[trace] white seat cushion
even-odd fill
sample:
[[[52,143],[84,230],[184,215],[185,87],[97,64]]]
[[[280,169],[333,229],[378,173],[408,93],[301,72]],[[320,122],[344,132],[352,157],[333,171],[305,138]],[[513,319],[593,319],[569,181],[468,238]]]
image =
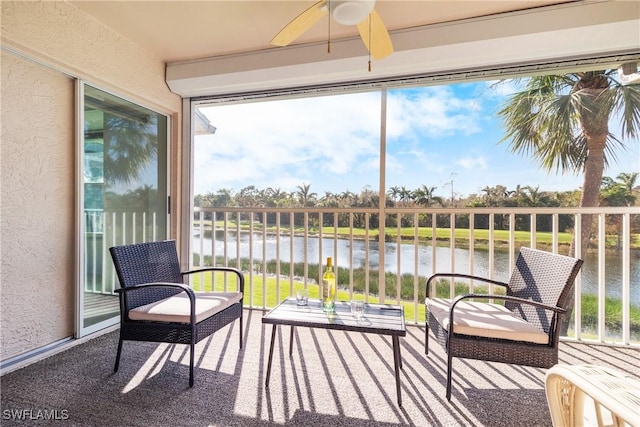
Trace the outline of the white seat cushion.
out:
[[[190,301],[186,293],[184,292],[171,297],[133,309],[129,311],[129,318],[132,320],[141,320],[184,323],[190,323]],[[237,292],[221,293],[200,293],[196,292],[196,298],[195,311],[197,323],[227,308],[235,303],[239,302],[242,297],[242,293]]]
[[[547,344],[549,339],[548,335],[516,315],[502,305],[490,303],[469,301],[461,301],[455,306],[454,321],[454,333],[459,334],[528,342],[540,344]],[[433,314],[438,322],[444,329],[449,330],[449,309],[451,300],[439,298],[428,298],[426,302],[428,311]]]

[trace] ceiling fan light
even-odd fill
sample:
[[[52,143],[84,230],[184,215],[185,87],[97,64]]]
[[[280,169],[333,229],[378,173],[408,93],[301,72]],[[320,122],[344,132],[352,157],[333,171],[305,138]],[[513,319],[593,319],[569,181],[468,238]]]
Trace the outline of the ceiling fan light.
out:
[[[369,14],[373,9],[375,4],[375,0],[350,0],[346,1],[336,1],[332,2],[332,17],[339,23],[345,25],[355,25],[365,20]]]

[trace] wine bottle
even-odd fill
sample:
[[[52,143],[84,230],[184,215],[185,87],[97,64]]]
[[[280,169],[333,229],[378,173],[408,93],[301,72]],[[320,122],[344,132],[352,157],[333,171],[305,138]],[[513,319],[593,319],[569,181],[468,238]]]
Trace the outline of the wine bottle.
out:
[[[322,306],[324,312],[331,313],[335,313],[336,280],[335,275],[333,269],[332,262],[332,258],[328,256],[326,267],[322,277],[323,295],[323,302]]]

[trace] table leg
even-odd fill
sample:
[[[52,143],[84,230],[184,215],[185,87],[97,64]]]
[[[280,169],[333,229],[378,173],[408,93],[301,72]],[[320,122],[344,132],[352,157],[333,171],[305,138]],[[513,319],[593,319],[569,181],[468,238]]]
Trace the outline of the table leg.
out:
[[[265,386],[268,388],[269,384],[272,362],[273,352],[275,339],[277,331],[277,326],[275,323],[273,326],[270,344],[269,356],[268,360],[268,364],[266,376]]]
[[[392,337],[393,346],[394,360],[394,364],[396,384],[398,405],[401,407],[402,406],[401,391],[400,380],[400,376],[399,371],[402,365],[400,352],[399,339],[397,335]]]
[[[294,332],[295,326],[291,326],[290,335],[290,339],[289,354],[290,358],[292,355],[293,346]]]

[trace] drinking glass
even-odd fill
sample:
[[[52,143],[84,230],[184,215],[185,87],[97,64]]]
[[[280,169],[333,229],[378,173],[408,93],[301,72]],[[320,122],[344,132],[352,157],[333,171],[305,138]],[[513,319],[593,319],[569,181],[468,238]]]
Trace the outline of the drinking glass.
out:
[[[307,289],[300,289],[296,291],[296,302],[298,306],[306,306],[308,303],[308,293]]]
[[[350,304],[351,310],[351,312],[357,320],[359,320],[363,317],[364,311],[364,301],[356,300],[352,300]]]

